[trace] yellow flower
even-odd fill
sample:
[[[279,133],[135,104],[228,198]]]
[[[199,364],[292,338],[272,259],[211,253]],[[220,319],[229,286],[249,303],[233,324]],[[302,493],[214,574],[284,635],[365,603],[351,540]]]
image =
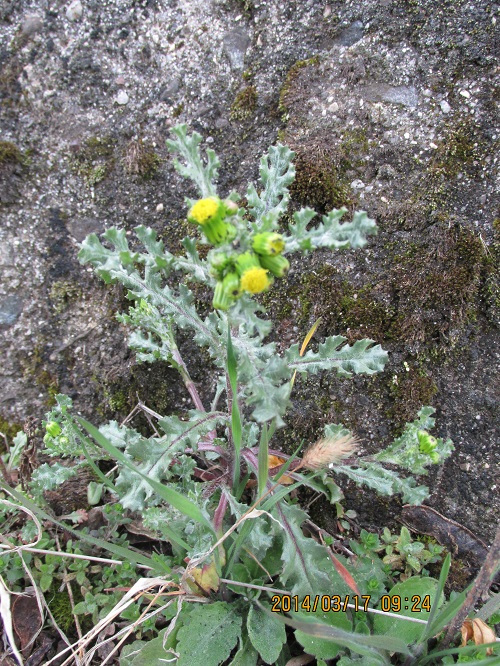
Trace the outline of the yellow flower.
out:
[[[260,293],[268,289],[271,284],[271,280],[269,278],[266,270],[260,267],[252,267],[245,271],[241,276],[240,285],[241,289],[254,294]]]
[[[213,218],[218,213],[220,206],[220,201],[214,197],[209,197],[198,201],[192,206],[188,214],[188,219],[201,225],[205,224]]]

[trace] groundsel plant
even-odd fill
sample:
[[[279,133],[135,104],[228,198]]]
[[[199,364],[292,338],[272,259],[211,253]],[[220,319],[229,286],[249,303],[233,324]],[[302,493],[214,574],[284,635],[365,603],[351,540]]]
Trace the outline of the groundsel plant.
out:
[[[237,192],[219,196],[215,185],[219,162],[213,150],[200,153],[201,136],[179,124],[168,142],[178,172],[196,184],[200,199],[186,199],[186,215],[194,236],[183,239],[184,256],[172,255],[152,230],[140,225],[134,230],[142,249],[130,246],[125,231],[110,227],[100,239],[93,233],[82,243],[80,262],[91,265],[105,282],[123,284],[133,305],[117,318],[131,327],[130,344],[140,362],[165,361],[180,373],[194,408],[182,418],[149,413],[156,421],[153,435],[147,436],[127,425],[112,422],[97,428],[72,412],[71,399],[59,394],[56,407],[47,415],[45,443],[47,454],[69,460],[39,467],[33,474],[32,493],[40,501],[44,491],[55,488],[87,464],[96,474],[88,495],[93,503],[118,501],[125,510],[141,513],[144,525],[169,545],[163,554],[134,553],[131,560],[154,576],[154,583],[138,583],[137,590],[156,586],[160,591],[145,617],[157,612],[170,622],[153,640],[130,643],[121,650],[121,666],[169,662],[182,666],[285,664],[298,650],[316,657],[318,664],[341,655],[344,663],[390,664],[392,653],[412,655],[412,643],[422,655],[422,640],[429,635],[426,621],[442,601],[442,585],[431,578],[411,578],[393,594],[426,596],[427,604],[416,612],[376,607],[384,593],[391,593],[391,578],[362,557],[351,559],[333,553],[321,529],[314,539],[301,530],[309,515],[296,502],[294,490],[305,485],[337,504],[343,495],[337,481],[341,474],[384,495],[400,494],[404,502],[418,504],[428,496],[428,488],[417,484],[413,475],[425,475],[429,466],[441,463],[453,450],[452,442],[432,437],[428,431],[434,426],[431,407],[422,407],[416,419],[385,449],[369,457],[356,456],[356,437],[340,424],[327,425],[319,441],[289,456],[270,447],[273,433],[284,426],[296,375],[334,370],[342,377],[381,372],[388,354],[369,338],[349,345],[340,334],[325,338],[314,350],[311,330],[303,345],[294,344],[279,354],[274,343],[265,341],[273,326],[254,296],[273,287],[273,280],[286,280],[290,255],[300,255],[304,263],[314,249],[361,249],[378,228],[365,212],[355,212],[351,221],[343,222],[347,209],[332,210],[317,221],[315,212],[307,207],[295,212],[285,229],[280,226],[289,206],[289,187],[294,179],[293,152],[278,143],[260,161],[260,184],[247,187],[244,207]],[[215,380],[211,404],[204,404],[175,339],[181,329],[210,354]],[[200,283],[212,291],[214,307],[208,316],[200,317],[189,284]],[[337,595],[345,605],[340,613],[315,602],[325,595]],[[123,560],[126,549],[92,540],[94,546],[105,547]],[[211,246],[203,260],[196,249],[200,242]],[[291,640],[285,631],[285,622],[295,629]]]

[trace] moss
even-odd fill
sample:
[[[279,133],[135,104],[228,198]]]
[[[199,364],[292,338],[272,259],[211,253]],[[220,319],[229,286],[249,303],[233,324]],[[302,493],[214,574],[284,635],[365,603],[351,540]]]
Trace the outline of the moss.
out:
[[[70,281],[68,280],[53,281],[49,296],[53,307],[56,313],[60,314],[73,302],[80,296],[81,292],[80,288]]]
[[[304,151],[297,151],[295,161],[296,175],[293,183],[290,188],[291,197],[301,206],[309,206],[322,213],[344,206],[348,206],[352,203],[351,192],[349,184],[330,155],[320,150],[313,150]]]
[[[55,396],[60,392],[59,381],[56,375],[48,370],[45,357],[45,352],[42,344],[39,343],[34,346],[32,355],[28,357],[24,357],[20,359],[20,364],[23,369],[24,377],[29,379],[42,389],[47,393],[46,403],[47,407],[51,407],[56,404]]]
[[[402,337],[407,341],[430,341],[442,336],[448,338],[452,330],[476,318],[481,305],[481,288],[482,274],[487,254],[481,241],[471,230],[458,227],[453,229],[439,229],[424,243],[407,246],[404,254],[394,257],[394,266],[392,270],[392,297],[398,304],[397,329]]]
[[[84,179],[89,187],[93,187],[104,179],[110,173],[114,166],[115,160],[114,156],[115,142],[110,136],[103,137],[91,137],[86,140],[74,157],[74,164],[77,171]]]
[[[184,105],[182,102],[175,107],[174,108],[172,112],[172,117],[175,119],[179,117],[182,113],[184,109]]]
[[[139,176],[143,181],[151,180],[157,172],[161,163],[161,159],[158,154],[154,152],[151,148],[146,147],[142,139],[134,139],[128,145],[123,160],[124,167],[127,173]]]
[[[23,430],[21,423],[11,422],[0,415],[0,431],[7,439],[10,443],[17,434],[18,432]],[[3,437],[0,437],[0,446],[4,451],[4,442]]]
[[[484,158],[488,152],[488,147],[480,127],[471,120],[461,117],[457,122],[450,122],[442,140],[439,144],[431,168],[434,173],[449,179],[454,178],[462,171],[472,175],[478,171],[483,164]]]
[[[370,146],[367,136],[366,128],[357,127],[345,130],[342,135],[339,149],[339,153],[341,161],[338,169],[342,172],[352,169],[361,168],[364,164],[364,157],[368,154]]]
[[[73,611],[73,605],[69,597],[67,589],[65,585],[61,588],[60,580],[54,579],[53,583],[48,593],[45,594],[45,599],[57,625],[67,634],[74,636],[76,635],[76,629]],[[84,600],[78,585],[72,585],[73,602],[76,605]]]
[[[287,74],[284,82],[281,88],[279,98],[278,109],[285,121],[287,119],[288,109],[288,102],[287,98],[289,94],[291,86],[301,71],[305,68],[318,65],[320,61],[319,56],[315,56],[308,59],[300,60],[295,63],[290,69]]]
[[[23,164],[23,157],[21,151],[12,143],[8,141],[0,141],[0,166],[4,164],[13,163]]]
[[[245,120],[254,115],[257,105],[258,95],[255,86],[248,86],[238,93],[231,107],[230,116],[231,120]]]
[[[98,389],[100,396],[100,405],[97,410],[102,416],[107,416],[109,412],[116,413],[127,413],[130,409],[132,402],[130,398],[128,390],[124,387],[122,382],[109,382],[101,377],[94,376],[92,379]]]
[[[419,409],[424,405],[428,405],[432,404],[432,400],[438,391],[437,386],[433,379],[423,372],[410,368],[409,371],[404,370],[401,374],[395,375],[397,379],[390,384],[391,405],[387,413],[388,418],[390,418],[396,427],[396,434],[400,434],[407,423],[413,421]]]

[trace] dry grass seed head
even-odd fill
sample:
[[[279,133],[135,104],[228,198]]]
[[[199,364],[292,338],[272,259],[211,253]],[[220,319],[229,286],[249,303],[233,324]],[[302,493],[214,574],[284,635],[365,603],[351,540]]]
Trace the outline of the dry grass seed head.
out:
[[[327,468],[330,464],[338,462],[343,458],[353,453],[357,449],[358,440],[349,434],[344,436],[325,438],[319,440],[308,448],[305,453],[302,460],[302,466],[314,471]]]

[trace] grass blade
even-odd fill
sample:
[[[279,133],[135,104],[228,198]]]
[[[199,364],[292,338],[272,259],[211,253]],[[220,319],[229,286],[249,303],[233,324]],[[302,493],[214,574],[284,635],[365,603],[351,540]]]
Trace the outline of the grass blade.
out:
[[[434,618],[436,617],[439,599],[441,599],[451,564],[451,556],[449,552],[443,562],[435,597],[436,603],[432,605],[425,630],[421,638],[421,642],[425,641],[432,635],[431,631],[434,623]]]

